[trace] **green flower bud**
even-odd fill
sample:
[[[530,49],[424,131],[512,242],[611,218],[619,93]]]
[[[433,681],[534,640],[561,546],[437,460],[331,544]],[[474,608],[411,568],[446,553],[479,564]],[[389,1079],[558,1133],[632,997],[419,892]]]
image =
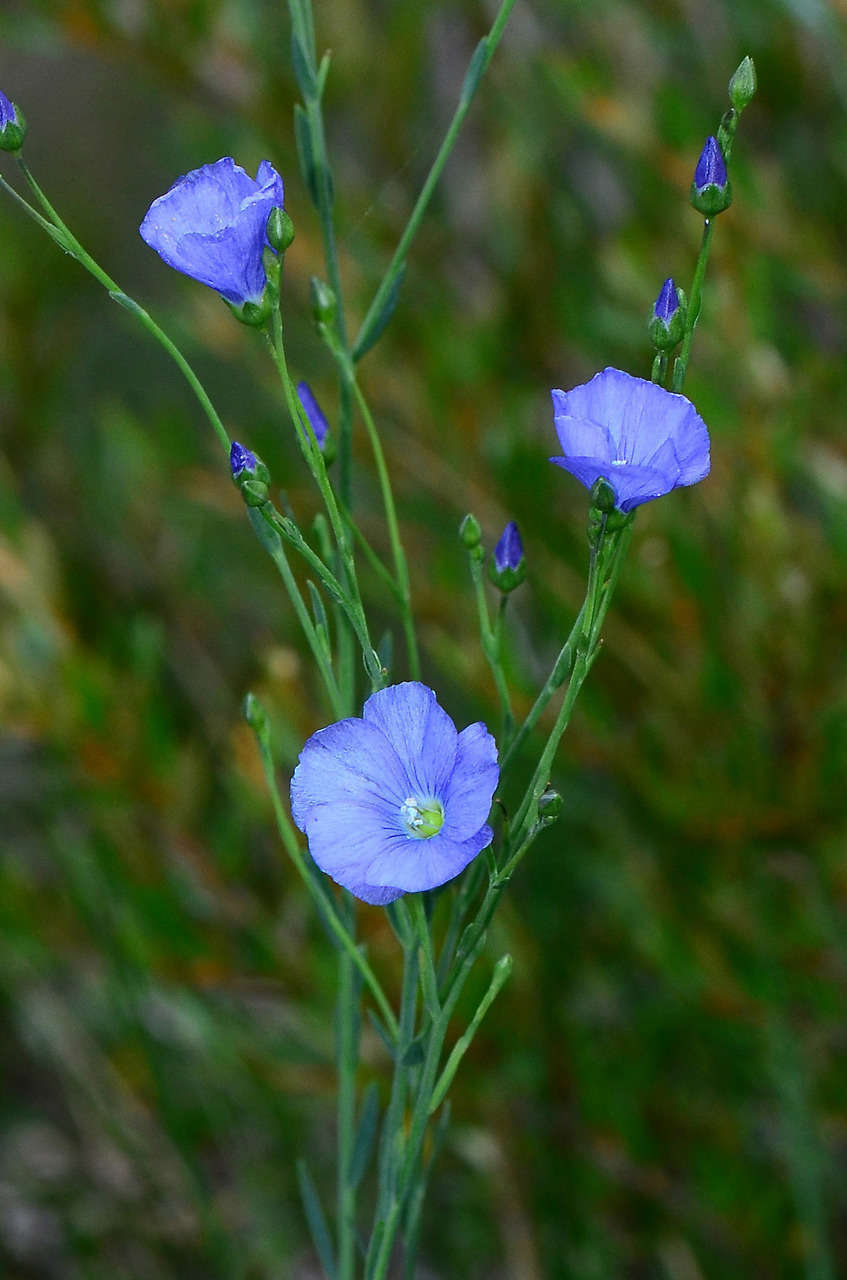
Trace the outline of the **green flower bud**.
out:
[[[479,523],[472,513],[468,513],[462,521],[459,527],[459,536],[465,547],[470,550],[480,545],[481,540],[481,528]]]
[[[282,208],[274,207],[268,218],[266,233],[268,241],[274,250],[283,255],[293,242],[295,234],[293,221],[287,212]]]
[[[757,88],[757,77],[754,62],[748,54],[741,62],[730,79],[728,88],[730,101],[735,109],[740,112],[749,104],[755,95]]]

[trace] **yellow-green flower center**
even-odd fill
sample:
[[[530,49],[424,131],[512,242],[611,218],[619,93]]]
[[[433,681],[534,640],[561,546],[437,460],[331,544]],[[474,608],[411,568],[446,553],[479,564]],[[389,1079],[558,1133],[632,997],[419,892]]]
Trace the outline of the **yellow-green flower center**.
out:
[[[432,798],[421,799],[414,797],[407,797],[401,805],[400,817],[408,833],[416,838],[427,839],[435,835],[441,830],[444,820],[444,810],[439,800]]]

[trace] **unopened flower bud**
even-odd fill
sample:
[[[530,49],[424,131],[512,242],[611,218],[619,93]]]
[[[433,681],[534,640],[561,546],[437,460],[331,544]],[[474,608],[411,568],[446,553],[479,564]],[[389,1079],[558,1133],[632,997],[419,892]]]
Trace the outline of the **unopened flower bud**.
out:
[[[748,54],[741,62],[729,81],[729,97],[733,107],[740,112],[750,103],[757,90],[757,76],[753,60]]]
[[[310,282],[310,293],[313,316],[317,325],[330,328],[334,325],[337,309],[337,304],[335,295],[331,287],[314,275]]]
[[[233,479],[240,490],[247,506],[259,506],[268,500],[270,477],[268,469],[258,456],[237,442],[233,441],[230,450],[230,466]]]
[[[22,113],[10,99],[0,92],[0,150],[8,152],[16,152],[21,149],[26,132],[26,123]]]
[[[459,527],[459,535],[465,547],[469,550],[471,550],[479,546],[481,539],[481,528],[478,521],[473,514],[468,513],[462,521]]]
[[[541,795],[538,802],[538,821],[545,826],[553,825],[558,820],[563,807],[563,798],[557,791],[548,787]]]
[[[285,253],[293,241],[295,234],[293,221],[289,215],[283,208],[274,207],[269,215],[266,228],[266,236],[271,247],[279,253]]]
[[[669,277],[664,283],[654,305],[648,321],[648,332],[652,343],[658,350],[670,350],[681,340],[685,327],[686,309],[683,296],[675,285],[673,279]]]
[[[504,593],[510,592],[523,582],[526,574],[526,563],[524,557],[522,541],[517,524],[511,520],[505,527],[497,544],[489,564],[489,577],[493,584]]]
[[[732,199],[731,185],[729,181],[724,155],[717,138],[709,135],[703,148],[697,164],[690,194],[690,201],[694,208],[707,217],[712,217],[728,208]]]
[[[331,435],[328,423],[308,383],[302,380],[296,387],[298,397],[308,419],[320,450],[326,454],[326,446],[330,443]]]
[[[264,707],[259,701],[255,694],[248,692],[244,699],[242,707],[244,717],[250,728],[260,736],[267,732],[269,725],[268,715]]]

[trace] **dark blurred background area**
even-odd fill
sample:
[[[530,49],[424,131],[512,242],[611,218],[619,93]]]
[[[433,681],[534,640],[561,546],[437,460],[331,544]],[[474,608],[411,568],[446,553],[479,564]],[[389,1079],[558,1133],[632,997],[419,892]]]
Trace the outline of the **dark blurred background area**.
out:
[[[456,526],[473,509],[491,546],[508,518],[520,523],[530,572],[511,602],[509,665],[518,708],[526,713],[581,603],[587,557],[584,490],[546,460],[556,450],[548,388],[574,386],[607,364],[649,377],[646,315],[667,274],[689,288],[702,223],[686,202],[697,153],[726,106],[726,80],[745,53],[756,59],[760,91],[742,121],[733,157],[734,204],[718,223],[686,391],[712,430],[711,478],[642,508],[601,654],[555,767],[566,810],[517,875],[488,947],[514,953],[516,973],[485,1022],[454,1086],[454,1124],[431,1185],[420,1276],[504,1280],[830,1280],[847,1273],[847,785],[847,367],[845,361],[847,78],[844,5],[813,0],[633,3],[519,0],[410,258],[397,315],[360,370],[392,467],[414,579],[426,678],[459,724],[497,716]],[[0,213],[0,1263],[9,1280],[303,1280],[317,1274],[297,1197],[295,1161],[302,1152],[329,1203],[334,1155],[333,954],[283,853],[241,699],[252,688],[270,708],[283,778],[306,737],[329,718],[291,609],[250,528],[208,425],[166,355],[5,198]],[[215,294],[167,269],[136,233],[147,206],[183,172],[229,154],[251,171],[266,157],[282,172],[297,238],[285,261],[289,361],[334,418],[337,387],[309,317],[308,277],[324,273],[319,226],[295,163],[287,8],[263,0],[6,0],[0,11],[0,88],[27,113],[29,166],[85,246],[184,346],[234,437],[260,451],[305,528],[317,509],[262,341],[234,322]],[[324,0],[315,6],[319,50],[333,50],[325,103],[347,306],[355,329],[365,313],[455,106],[466,65],[495,8],[478,0]],[[356,437],[355,503],[368,537],[386,547],[367,443]],[[396,996],[395,942],[381,912],[363,907],[359,920],[375,964]],[[397,679],[405,678],[399,629],[379,582],[363,574],[376,621],[396,629]],[[366,1028],[365,1067],[385,1078],[384,1051]]]

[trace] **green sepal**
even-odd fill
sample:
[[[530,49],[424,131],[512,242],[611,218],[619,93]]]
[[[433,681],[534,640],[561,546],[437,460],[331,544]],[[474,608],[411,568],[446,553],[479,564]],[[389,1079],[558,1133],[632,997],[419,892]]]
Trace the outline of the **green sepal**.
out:
[[[17,104],[12,103],[16,117],[15,122],[9,121],[0,133],[0,151],[16,153],[21,150],[27,131],[26,119]]]
[[[236,319],[240,322],[251,327],[259,328],[264,326],[270,316],[272,308],[272,299],[267,287],[259,302],[247,301],[239,305],[224,299],[227,306]]]
[[[728,178],[726,184],[722,186],[711,183],[700,189],[692,181],[690,193],[690,202],[695,209],[706,217],[711,218],[726,210],[732,202],[732,190],[731,183]]]
[[[492,584],[506,595],[520,585],[526,579],[526,562],[523,556],[517,567],[498,570],[496,566],[496,562],[492,553],[488,563],[488,575]]]

